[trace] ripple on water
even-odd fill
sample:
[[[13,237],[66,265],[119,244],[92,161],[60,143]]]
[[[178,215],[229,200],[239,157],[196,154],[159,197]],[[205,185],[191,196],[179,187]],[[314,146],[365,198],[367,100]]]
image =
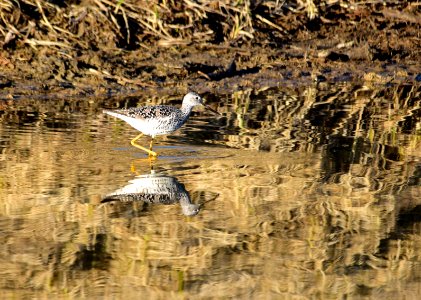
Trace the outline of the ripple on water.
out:
[[[418,217],[420,170],[418,103],[410,99],[400,99],[403,87],[368,87],[321,84],[292,90],[240,91],[219,98],[221,118],[198,113],[176,134],[158,139],[154,148],[161,156],[151,161],[142,153],[130,146],[130,140],[138,133],[125,124],[105,117],[98,112],[102,109],[100,101],[71,103],[61,101],[39,104],[22,101],[22,108],[9,109],[1,115],[0,132],[0,242],[0,268],[2,289],[28,291],[28,297],[51,295],[78,297],[121,295],[136,299],[140,290],[145,298],[206,297],[210,294],[220,298],[287,298],[301,296],[311,298],[315,295],[330,298],[359,296],[364,293],[382,296],[391,290],[417,294],[419,266],[418,252],[421,230]],[[104,202],[108,194],[132,188],[122,201]],[[361,291],[361,278],[371,278],[369,291]],[[147,146],[150,138],[144,137],[138,142]],[[141,180],[155,175],[156,180]]]

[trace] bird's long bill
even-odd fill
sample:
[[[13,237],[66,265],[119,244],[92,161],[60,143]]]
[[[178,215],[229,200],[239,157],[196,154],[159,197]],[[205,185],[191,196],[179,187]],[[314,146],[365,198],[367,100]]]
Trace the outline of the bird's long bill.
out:
[[[220,116],[221,114],[220,113],[213,109],[209,106],[205,104],[203,106],[208,110],[215,114]]]

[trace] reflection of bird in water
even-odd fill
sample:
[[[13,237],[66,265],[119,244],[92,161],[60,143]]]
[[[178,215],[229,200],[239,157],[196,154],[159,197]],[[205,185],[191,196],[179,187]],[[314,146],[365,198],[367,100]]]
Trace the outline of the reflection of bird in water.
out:
[[[203,99],[197,94],[193,92],[190,92],[184,96],[181,108],[179,109],[175,107],[166,105],[144,106],[135,108],[115,110],[104,110],[105,113],[123,120],[136,129],[141,132],[141,133],[131,141],[132,145],[146,152],[151,156],[157,156],[156,152],[152,151],[153,139],[158,135],[170,134],[180,128],[188,119],[192,110],[196,106],[203,106],[209,110],[217,114],[218,113],[203,103]],[[137,144],[136,141],[144,135],[148,135],[152,137],[149,149],[148,149]]]
[[[119,189],[112,193],[105,196],[101,202],[103,203],[113,201],[129,202],[134,201],[142,201],[146,203],[174,204],[175,203],[180,202],[183,214],[187,216],[192,216],[197,215],[200,209],[200,205],[191,203],[190,197],[183,184],[179,183],[176,178],[170,176],[159,174],[154,174],[153,172],[150,174],[137,176],[135,179],[131,180],[129,184],[124,187]]]

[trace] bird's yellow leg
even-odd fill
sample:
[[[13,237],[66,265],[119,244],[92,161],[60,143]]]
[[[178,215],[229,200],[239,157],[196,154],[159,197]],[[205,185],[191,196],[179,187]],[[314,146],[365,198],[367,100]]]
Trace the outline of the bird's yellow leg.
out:
[[[136,143],[137,140],[143,136],[143,133],[141,133],[133,139],[132,138],[131,145],[148,153],[150,157],[151,156],[157,157],[155,156],[159,155],[155,152],[139,145],[137,144]]]
[[[157,156],[158,154],[152,150],[154,138],[151,138],[149,149],[150,153],[149,151],[149,157],[152,157],[153,158]],[[154,153],[156,154],[153,154]]]

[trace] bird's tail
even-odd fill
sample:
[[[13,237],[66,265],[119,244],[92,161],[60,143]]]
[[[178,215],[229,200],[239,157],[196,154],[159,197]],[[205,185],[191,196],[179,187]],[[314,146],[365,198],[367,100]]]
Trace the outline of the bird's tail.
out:
[[[121,119],[122,117],[122,115],[118,113],[111,110],[103,110],[102,112],[106,114],[110,115],[114,117],[119,118]]]

